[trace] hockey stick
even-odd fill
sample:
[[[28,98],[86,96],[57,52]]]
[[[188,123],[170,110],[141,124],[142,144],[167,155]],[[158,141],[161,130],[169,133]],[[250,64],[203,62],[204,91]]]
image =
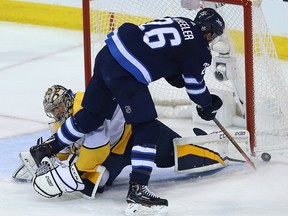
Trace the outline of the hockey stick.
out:
[[[237,143],[234,139],[228,132],[224,127],[216,118],[215,116],[213,120],[215,123],[221,130],[231,142],[241,154],[245,159],[248,164],[253,168],[254,168],[255,171],[256,169],[255,164],[254,164],[242,149]]]
[[[199,136],[208,135],[207,132],[206,132],[203,130],[199,128],[195,128],[197,127],[193,128],[193,131],[196,136]]]

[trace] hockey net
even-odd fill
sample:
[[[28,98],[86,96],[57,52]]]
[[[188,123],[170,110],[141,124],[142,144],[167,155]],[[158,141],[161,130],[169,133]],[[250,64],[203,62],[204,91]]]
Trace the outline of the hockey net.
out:
[[[229,57],[235,58],[236,75],[230,80],[221,82],[215,78],[213,63],[206,71],[205,80],[211,92],[222,92],[231,94],[234,100],[235,111],[233,111],[233,115],[243,120],[250,134],[251,152],[279,149],[288,147],[288,108],[287,85],[279,64],[277,55],[272,38],[269,33],[261,7],[261,0],[215,0],[216,2],[209,1],[201,2],[200,7],[213,6],[224,19],[226,23],[225,37],[229,40],[231,47]],[[125,22],[140,24],[158,18],[169,16],[182,16],[194,19],[198,10],[188,10],[181,7],[180,0],[92,0],[88,1],[83,0],[84,33],[86,84],[90,78],[95,56],[103,46],[107,34]],[[192,116],[191,102],[188,97],[185,89],[176,89],[160,79],[159,81],[153,82],[149,86],[160,116],[166,116],[179,118]]]

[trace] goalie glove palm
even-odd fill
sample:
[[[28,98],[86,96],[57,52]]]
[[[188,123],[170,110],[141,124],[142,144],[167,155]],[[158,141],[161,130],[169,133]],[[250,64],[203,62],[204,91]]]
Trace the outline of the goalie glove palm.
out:
[[[203,119],[207,121],[213,120],[216,115],[218,109],[220,109],[222,105],[223,104],[221,99],[216,95],[211,94],[212,100],[212,102],[206,106],[196,106],[197,111],[199,116]]]

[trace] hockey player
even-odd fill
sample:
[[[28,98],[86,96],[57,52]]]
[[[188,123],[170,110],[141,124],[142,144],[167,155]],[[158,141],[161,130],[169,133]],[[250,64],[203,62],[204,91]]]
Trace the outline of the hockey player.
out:
[[[73,174],[75,173],[82,178],[77,180],[80,182],[81,187],[71,188],[67,191],[72,192],[78,190],[90,197],[94,197],[98,188],[102,175],[105,173],[104,177],[106,178],[101,186],[103,187],[109,177],[108,183],[111,184],[118,174],[117,166],[112,168],[114,170],[106,170],[106,167],[101,166],[111,152],[116,155],[120,155],[124,153],[125,150],[130,151],[126,146],[130,146],[129,141],[131,134],[131,125],[126,124],[121,111],[119,107],[117,106],[110,120],[105,120],[102,127],[87,134],[73,144],[73,150],[71,145],[64,149],[57,154],[57,159],[63,161],[72,155],[75,162],[75,164],[71,161],[61,172],[59,167],[57,172],[63,180],[62,185],[69,184],[64,180],[72,176],[67,174],[66,170],[73,169],[77,172],[70,172]],[[82,92],[77,92],[74,94],[71,90],[59,85],[52,85],[46,92],[44,96],[43,104],[46,115],[55,121],[49,124],[52,134],[54,134],[60,126],[64,123],[66,119],[74,115],[80,110],[82,109],[81,104],[84,93]],[[28,180],[33,178],[36,170],[36,167],[29,157],[31,155],[21,151],[20,156],[25,166],[20,166],[13,176],[15,178],[21,179],[21,175]],[[52,194],[42,188],[42,195],[49,197],[61,195],[67,188]],[[36,187],[44,187],[40,185],[35,185],[40,178],[39,175],[34,178],[33,187],[39,192]],[[28,177],[25,171],[25,169],[30,171]],[[40,161],[35,161],[39,165]],[[56,184],[60,185],[61,181]],[[115,164],[119,165],[119,161]],[[110,162],[108,165],[112,166]],[[121,167],[120,172],[123,167]]]
[[[60,196],[64,192],[80,191],[88,197],[95,197],[97,190],[103,191],[103,185],[111,185],[113,181],[118,175],[124,167],[131,164],[131,152],[133,137],[131,134],[131,125],[126,124],[121,110],[118,105],[110,121],[106,120],[101,128],[95,131],[89,133],[74,143],[74,152],[71,152],[70,146],[64,149],[57,154],[57,158],[61,161],[66,160],[70,155],[74,159],[75,163],[71,160],[68,165],[63,166],[63,163],[60,163],[62,166],[54,167],[40,174],[29,157],[31,155],[23,155],[24,152],[20,153],[20,157],[26,167],[21,166],[15,173],[13,177],[16,179],[21,179],[26,174],[25,180],[31,180],[36,171],[37,173],[33,181],[33,187],[37,192],[46,197]],[[56,131],[66,119],[74,115],[82,109],[81,104],[84,92],[77,92],[74,94],[71,90],[59,85],[53,85],[45,92],[43,104],[46,115],[54,120],[50,125],[51,132],[55,133]],[[174,156],[173,139],[181,136],[159,121],[157,123],[161,129],[161,137],[157,143],[158,153],[156,159],[156,165],[159,167],[170,167],[174,166]],[[42,181],[46,176],[51,174],[56,180],[55,185],[58,185],[61,189],[61,185],[69,185],[70,188],[67,187],[57,191],[51,192]],[[75,174],[80,176],[76,183],[71,183],[67,179],[77,178],[71,175]],[[27,174],[23,173],[25,168],[31,171],[27,179]],[[69,172],[72,168],[75,172]],[[36,164],[41,164],[38,160]],[[58,172],[53,172],[54,169]]]
[[[44,162],[50,162],[52,166],[48,169],[45,168],[46,164],[41,165],[37,170],[28,152],[21,152],[20,157],[23,163],[13,176],[17,180],[33,180],[33,188],[41,195],[48,198],[61,196],[62,193],[78,191],[89,197],[94,198],[97,192],[102,192],[105,185],[111,186],[114,180],[122,170],[126,166],[131,164],[131,152],[133,137],[131,134],[131,126],[125,124],[124,118],[119,106],[115,111],[113,117],[110,121],[106,120],[102,130],[93,131],[75,142],[73,151],[67,147],[57,154],[57,160],[52,164],[53,157],[49,159],[46,158]],[[214,150],[210,151],[207,147],[203,148],[201,146],[192,148],[186,145],[178,147],[173,147],[173,139],[181,137],[161,122],[157,122],[161,130],[161,134],[157,142],[156,163],[157,167],[165,168],[174,166],[177,159],[177,168],[179,172],[183,173],[209,171],[225,167],[225,163]],[[53,85],[45,92],[43,104],[46,115],[54,120],[50,125],[51,132],[54,133],[67,118],[76,114],[82,108],[81,103],[84,92],[77,92],[74,94],[71,90],[59,85]],[[49,185],[45,178],[50,178],[53,186]],[[68,157],[73,158],[68,161],[65,161]],[[106,147],[110,142],[110,149]],[[175,156],[174,153],[176,148],[178,148]],[[208,149],[208,153],[204,154]],[[106,159],[107,153],[109,155]],[[202,157],[199,155],[206,155]]]
[[[74,168],[74,173],[78,173],[81,178],[77,180],[85,185],[82,187],[78,187],[70,190],[70,192],[77,190],[90,197],[95,197],[99,184],[103,187],[108,180],[110,185],[118,174],[117,169],[109,170],[105,167],[101,166],[111,152],[114,154],[123,154],[126,147],[128,145],[131,134],[131,125],[126,124],[119,106],[117,106],[110,120],[106,119],[101,127],[87,134],[75,142],[77,154],[78,157],[74,158],[75,162],[64,168],[68,169]],[[52,131],[56,132],[59,127],[64,123],[67,118],[75,115],[78,111],[82,109],[81,103],[83,99],[84,92],[77,92],[74,94],[69,88],[69,90],[59,85],[54,85],[49,88],[45,94],[43,104],[46,115],[55,120]],[[58,153],[57,156],[60,160],[66,160],[71,153],[69,150],[71,146],[70,145],[66,151]],[[58,171],[61,179],[65,180],[66,175],[65,169],[61,170],[59,166]],[[35,189],[36,178],[34,179],[33,185]],[[64,181],[64,185],[68,183]],[[68,189],[65,187],[64,191]]]
[[[111,119],[113,111],[118,103],[124,115],[126,122],[132,125],[134,140],[131,156],[132,168],[127,196],[128,208],[135,204],[139,206],[150,206],[164,208],[169,205],[167,200],[156,196],[147,188],[156,154],[156,144],[161,132],[156,120],[157,116],[154,104],[148,89],[148,84],[163,77],[172,85],[179,87],[185,87],[191,100],[198,105],[197,110],[200,117],[208,121],[214,118],[218,109],[222,106],[222,101],[218,96],[210,94],[204,80],[205,70],[211,63],[212,58],[209,47],[209,43],[222,34],[225,27],[224,20],[215,10],[206,8],[199,11],[194,21],[183,17],[168,17],[137,26],[127,22],[109,34],[106,43],[95,59],[94,73],[85,92],[82,104],[83,108],[72,117],[68,118],[53,136],[42,144],[31,148],[30,152],[36,161],[40,161],[43,157],[58,153],[62,149],[71,144],[86,134],[100,127],[106,119]]]

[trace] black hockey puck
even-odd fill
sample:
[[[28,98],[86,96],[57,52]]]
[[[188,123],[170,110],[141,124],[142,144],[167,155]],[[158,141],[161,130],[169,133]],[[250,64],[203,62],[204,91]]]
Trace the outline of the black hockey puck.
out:
[[[272,156],[268,153],[264,152],[265,153],[262,153],[261,157],[263,161],[267,161],[266,162],[270,161],[271,157]]]

